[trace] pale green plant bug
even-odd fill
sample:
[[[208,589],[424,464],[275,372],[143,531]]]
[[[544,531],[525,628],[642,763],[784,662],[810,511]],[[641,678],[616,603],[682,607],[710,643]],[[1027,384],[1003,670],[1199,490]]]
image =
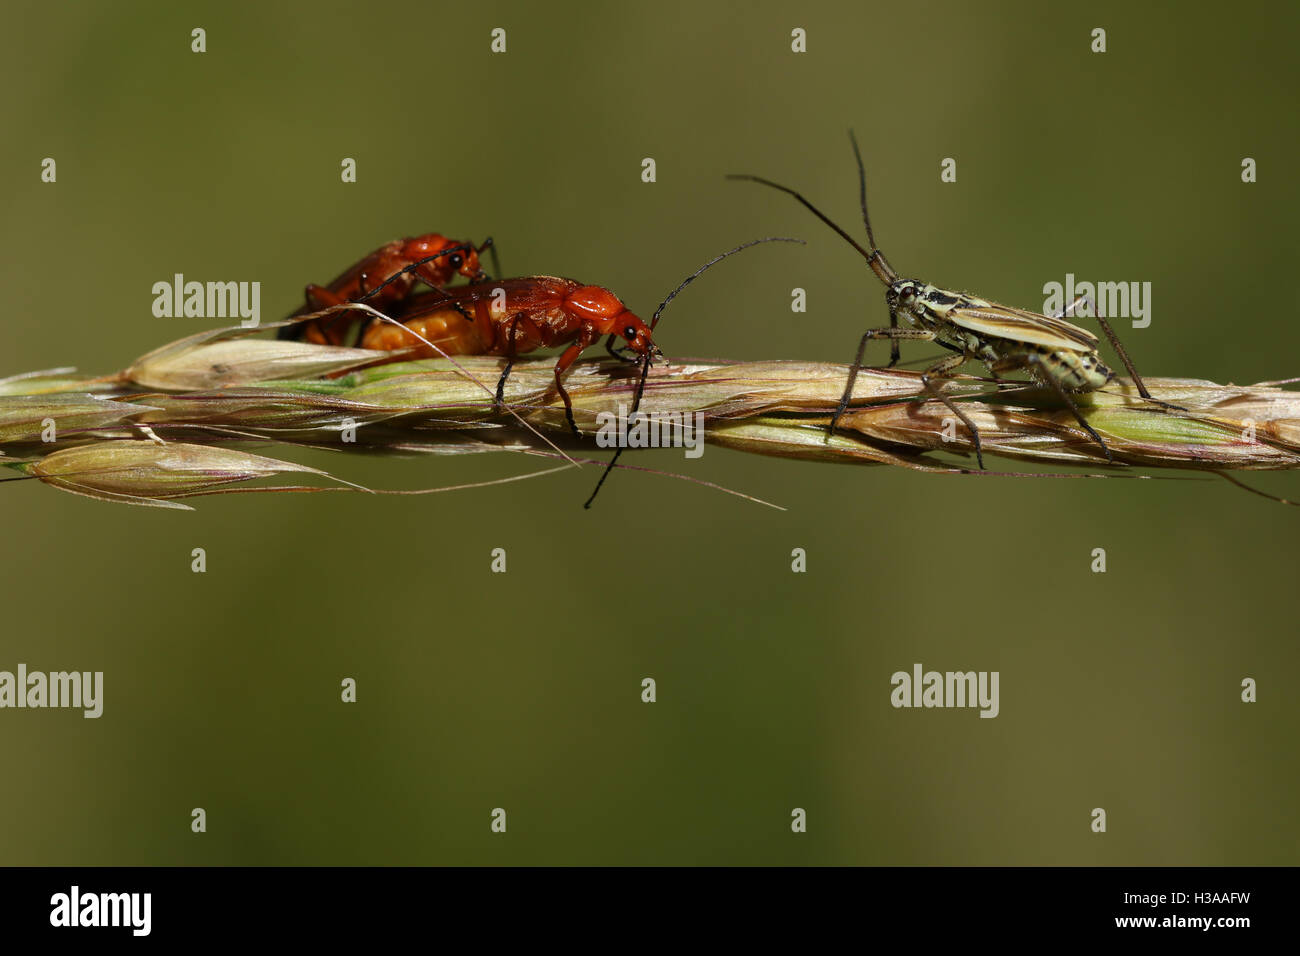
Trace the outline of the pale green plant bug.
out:
[[[1114,379],[1116,374],[1099,359],[1097,336],[1058,317],[999,304],[919,280],[900,278],[876,244],[867,209],[864,167],[856,138],[849,133],[858,167],[861,209],[870,249],[865,248],[796,190],[755,175],[736,174],[727,178],[754,181],[791,195],[857,250],[885,286],[891,326],[867,330],[862,336],[845,390],[828,428],[827,441],[849,405],[868,341],[887,338],[891,345],[890,368],[899,363],[899,340],[929,340],[955,353],[930,365],[921,375],[926,394],[942,402],[968,429],[980,469],[984,468],[979,430],[964,412],[936,384],[968,361],[982,361],[996,380],[1007,371],[1027,371],[1033,379],[1053,389],[1110,461],[1114,460],[1108,445],[1080,412],[1072,394],[1099,390]],[[1152,397],[1106,317],[1094,315],[1145,401],[1169,409],[1184,410]],[[1065,309],[1066,314],[1079,307],[1082,297]],[[907,325],[899,327],[900,315]]]

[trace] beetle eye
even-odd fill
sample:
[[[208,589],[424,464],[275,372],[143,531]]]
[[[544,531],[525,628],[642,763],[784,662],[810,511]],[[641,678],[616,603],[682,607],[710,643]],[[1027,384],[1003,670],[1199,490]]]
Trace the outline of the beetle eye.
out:
[[[624,337],[629,341],[635,340],[637,333],[636,328],[632,326],[627,326],[624,331]]]
[[[453,268],[458,269],[463,265],[464,261],[463,257],[458,253],[450,255],[450,262]]]

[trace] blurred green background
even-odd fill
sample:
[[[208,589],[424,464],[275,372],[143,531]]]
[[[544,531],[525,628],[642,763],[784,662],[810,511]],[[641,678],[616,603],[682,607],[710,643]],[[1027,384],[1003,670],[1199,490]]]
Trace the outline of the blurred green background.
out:
[[[1298,862],[1295,572],[1300,514],[1220,482],[969,479],[762,459],[714,449],[694,463],[666,450],[633,462],[690,473],[786,505],[782,514],[682,481],[622,472],[591,512],[581,510],[594,472],[427,498],[268,495],[201,498],[192,514],[110,506],[23,481],[2,487],[0,668],[104,670],[105,715],[95,722],[70,711],[0,711],[0,863],[1294,864]],[[1300,376],[1292,283],[1297,243],[1296,6],[1126,3],[476,4],[8,4],[0,68],[6,146],[0,154],[0,275],[7,297],[0,375],[65,365],[102,373],[210,322],[152,317],[150,285],[167,277],[260,280],[267,321],[300,305],[302,293],[390,238],[427,231],[499,242],[506,274],[558,273],[611,287],[643,315],[708,256],[759,234],[799,234],[809,246],[758,248],[715,269],[676,301],[659,333],[669,355],[848,361],[861,329],[885,321],[882,290],[854,253],[785,196],[721,178],[745,170],[796,184],[853,228],[857,193],[845,128],[856,128],[867,159],[877,236],[901,272],[1036,308],[1046,281],[1078,278],[1153,282],[1152,326],[1120,331],[1143,372],[1245,382]],[[912,666],[1001,671],[1001,715],[891,709],[889,676]],[[510,457],[373,461],[319,455],[303,459],[370,486],[415,488],[488,479],[531,467]],[[1295,497],[1297,475],[1263,475],[1255,483]],[[359,183],[339,182],[342,157],[358,159]],[[358,679],[359,703],[339,703],[343,677]],[[1091,808],[1107,808],[1109,833],[1089,831]],[[208,833],[190,833],[190,808],[207,809]],[[1259,703],[1238,701],[1245,676],[1259,681]],[[508,834],[489,832],[492,808],[508,810]],[[1089,573],[1094,547],[1107,548],[1109,573]],[[808,810],[808,833],[790,833],[791,808]],[[507,53],[489,53],[491,28],[507,29]],[[38,181],[45,156],[58,160],[58,184]],[[1244,156],[1258,160],[1259,183],[1239,181]],[[496,547],[508,549],[508,574],[488,573]],[[790,52],[791,28],[807,29],[808,53]],[[808,290],[808,313],[790,313],[793,287]],[[192,548],[207,549],[208,573],[190,573]],[[207,54],[189,52],[193,27],[207,29]],[[941,158],[957,159],[958,182],[940,182]],[[1108,52],[1090,53],[1092,28],[1107,29]],[[808,550],[808,573],[790,573],[794,547]],[[645,676],[658,681],[658,703],[639,702]],[[656,158],[658,182],[640,182],[645,156]]]

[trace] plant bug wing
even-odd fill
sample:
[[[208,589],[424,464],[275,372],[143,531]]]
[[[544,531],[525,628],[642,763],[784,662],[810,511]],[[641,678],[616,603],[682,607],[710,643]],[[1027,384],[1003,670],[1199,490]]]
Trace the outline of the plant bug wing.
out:
[[[946,318],[954,324],[983,336],[999,338],[1056,349],[1095,351],[1100,340],[1090,332],[1063,320],[1025,310],[977,300],[971,300],[947,313]]]

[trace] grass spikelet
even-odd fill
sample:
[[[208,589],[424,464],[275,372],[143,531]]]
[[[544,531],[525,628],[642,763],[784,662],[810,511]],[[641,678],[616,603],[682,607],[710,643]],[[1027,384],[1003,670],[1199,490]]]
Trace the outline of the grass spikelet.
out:
[[[504,360],[480,355],[373,365],[383,353],[247,337],[250,331],[234,328],[204,332],[157,349],[116,375],[87,380],[60,369],[0,380],[0,461],[58,487],[111,500],[164,502],[283,472],[324,473],[229,447],[237,443],[322,447],[371,454],[457,454],[512,451],[565,459],[572,452],[590,461],[599,427],[632,404],[639,369],[611,360],[578,362],[566,380],[582,439],[571,436],[553,382],[554,356],[529,356],[516,361],[505,392],[508,409],[497,407],[492,397]],[[1273,383],[1239,387],[1192,379],[1147,379],[1152,393],[1187,410],[1171,413],[1143,402],[1123,381],[1078,398],[1080,412],[1113,450],[1112,464],[1050,389],[960,375],[943,386],[981,430],[985,453],[1026,462],[1079,466],[1103,475],[1132,474],[1133,467],[1164,470],[1279,470],[1300,468],[1300,393]],[[797,361],[733,362],[680,361],[652,367],[641,408],[646,415],[703,415],[705,442],[739,451],[811,461],[888,465],[957,475],[974,471],[970,439],[943,404],[924,395],[920,373],[902,369],[864,369],[835,437],[825,431],[848,374],[843,365]]]

